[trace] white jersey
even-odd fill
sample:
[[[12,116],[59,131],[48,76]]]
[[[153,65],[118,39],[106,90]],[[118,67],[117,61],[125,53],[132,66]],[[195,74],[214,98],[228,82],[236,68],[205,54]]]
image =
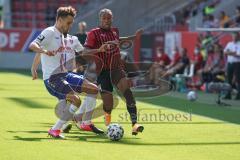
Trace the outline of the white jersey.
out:
[[[41,54],[41,60],[43,76],[43,80],[49,79],[50,76],[54,74],[63,73],[72,70],[74,66],[75,62],[75,52],[79,52],[83,50],[84,49],[83,47],[78,40],[77,36],[72,36],[68,34],[65,38],[62,33],[60,33],[56,27],[52,26],[47,28],[43,30],[39,36],[34,40],[41,48],[46,50],[49,51],[54,51],[55,55],[54,56],[50,56],[43,54]]]
[[[224,52],[228,51],[232,52],[236,52],[238,56],[239,54],[240,56],[240,44],[238,41],[237,43],[233,42],[229,42],[226,46],[224,50]],[[229,63],[240,62],[240,57],[236,56],[228,55],[227,58],[227,62]]]

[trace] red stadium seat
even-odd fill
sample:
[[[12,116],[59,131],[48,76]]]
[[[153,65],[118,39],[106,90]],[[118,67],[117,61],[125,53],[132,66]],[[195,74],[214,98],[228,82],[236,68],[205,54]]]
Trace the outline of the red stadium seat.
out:
[[[58,3],[57,9],[59,7],[69,6],[65,3],[63,2],[62,2],[63,3]]]
[[[37,22],[37,28],[46,28],[47,26],[47,24],[43,21],[39,22]]]
[[[45,2],[40,1],[36,3],[36,11],[45,11],[47,8],[47,3]]]
[[[31,1],[25,1],[23,5],[24,5],[23,10],[24,8],[24,11],[28,12],[33,11],[34,5]]]
[[[26,23],[25,21],[25,26],[29,28],[34,28],[34,25],[32,21],[27,21]]]
[[[89,0],[80,0],[80,4],[84,5],[89,2],[87,1]]]
[[[65,4],[69,2],[65,0],[64,0],[58,0],[58,3],[64,3]]]
[[[18,11],[18,12],[22,10],[23,5],[24,4],[16,0],[15,0],[13,1],[12,2],[12,10],[14,11]]]
[[[25,27],[25,23],[18,21],[13,21],[12,24],[13,27],[18,28],[24,28]]]
[[[64,0],[59,0],[58,3],[58,7],[67,6],[68,4],[68,2]]]
[[[34,18],[34,13],[30,12],[26,12],[28,13],[24,13],[24,19],[27,20],[28,20],[32,21]]]
[[[44,21],[46,19],[45,15],[46,17],[45,13],[38,12],[37,14],[36,12],[36,20],[39,21]]]
[[[49,8],[53,8],[54,9],[58,7],[58,3],[54,2],[56,1],[51,2],[51,0],[48,4],[48,5]]]
[[[23,19],[23,13],[21,12],[14,12],[13,14],[12,12],[12,16],[13,22],[15,20],[19,20]]]
[[[78,2],[78,0],[68,0],[68,2],[72,5],[73,4],[77,4]]]

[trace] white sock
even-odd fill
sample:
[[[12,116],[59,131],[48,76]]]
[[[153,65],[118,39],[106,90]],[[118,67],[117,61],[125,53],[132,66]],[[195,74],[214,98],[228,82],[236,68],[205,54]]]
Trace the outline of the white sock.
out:
[[[86,125],[88,125],[92,123],[91,120],[83,120],[82,123]]]
[[[96,95],[92,94],[87,94],[86,97],[85,97],[83,102],[77,111],[76,114],[82,114],[91,110],[93,110],[96,105]]]
[[[91,124],[91,122],[93,111],[96,105],[96,95],[91,94],[87,94],[85,98],[86,104],[87,105],[86,108],[85,116],[83,120],[84,123],[87,124]]]
[[[86,106],[85,102],[86,104],[85,99],[84,101],[79,108],[76,113],[78,114],[82,114],[85,113],[86,107]]]
[[[86,97],[85,97],[83,102],[77,111],[76,114],[81,114],[85,113],[87,105],[89,105],[87,103],[89,102],[86,101]]]
[[[92,94],[87,94],[85,100],[87,104],[86,103],[87,107],[86,105],[86,111],[85,112],[93,111],[96,105],[96,95]]]
[[[60,130],[62,127],[67,121],[64,121],[59,119],[52,128],[52,130]]]
[[[77,122],[80,126],[81,124],[83,115],[85,112],[86,108],[87,104],[86,106],[86,101],[84,100],[80,107],[78,109],[74,114],[75,118],[78,122]]]
[[[87,94],[82,104],[76,113],[77,114],[82,116],[85,113],[89,113],[88,112],[93,110],[95,108],[96,104],[96,95],[92,94]],[[86,124],[90,124],[91,122],[91,114],[89,115],[87,114],[87,117],[85,114],[84,119],[85,119],[84,123]]]
[[[78,107],[73,104],[71,104],[69,108],[69,112],[73,114],[77,111]]]

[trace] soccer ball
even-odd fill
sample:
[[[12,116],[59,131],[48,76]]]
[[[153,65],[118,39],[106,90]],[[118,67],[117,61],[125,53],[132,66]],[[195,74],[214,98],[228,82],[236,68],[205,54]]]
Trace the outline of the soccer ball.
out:
[[[123,137],[124,133],[124,131],[122,127],[118,124],[110,124],[107,129],[107,135],[109,139],[113,141],[117,141],[119,140]]]
[[[191,101],[195,101],[197,98],[197,93],[194,91],[189,91],[187,95],[187,99]]]

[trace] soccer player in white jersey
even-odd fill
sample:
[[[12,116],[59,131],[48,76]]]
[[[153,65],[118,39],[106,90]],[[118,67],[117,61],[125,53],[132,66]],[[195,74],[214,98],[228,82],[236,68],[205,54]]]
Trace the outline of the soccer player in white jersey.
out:
[[[84,49],[78,40],[75,36],[67,35],[73,23],[74,18],[76,14],[76,10],[70,6],[68,7],[60,7],[57,11],[56,22],[54,26],[44,29],[40,35],[30,44],[29,48],[33,51],[41,54],[41,60],[43,76],[44,83],[47,89],[50,94],[56,97],[60,100],[65,100],[70,101],[71,105],[68,111],[73,114],[81,104],[81,101],[79,97],[76,93],[84,92],[88,94],[97,94],[99,89],[95,84],[89,82],[85,78],[74,73],[70,72],[75,66],[75,52],[81,52],[85,51],[91,53],[101,52],[105,52],[107,48],[106,45],[102,45],[99,49],[95,49],[89,50]],[[61,130],[62,126],[66,123],[66,120],[59,119],[56,123],[48,132],[52,137],[59,138],[65,138],[61,134]]]

